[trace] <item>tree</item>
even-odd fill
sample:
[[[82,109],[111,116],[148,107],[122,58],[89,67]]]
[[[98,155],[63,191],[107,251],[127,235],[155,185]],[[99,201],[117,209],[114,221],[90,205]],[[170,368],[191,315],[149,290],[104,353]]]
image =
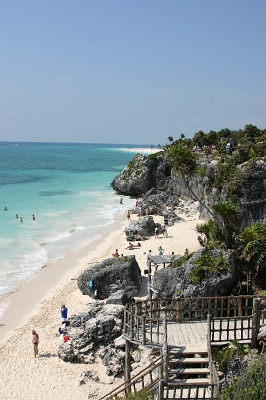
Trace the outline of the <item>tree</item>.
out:
[[[232,248],[234,243],[233,239],[233,235],[236,233],[237,227],[237,219],[239,215],[239,210],[237,205],[229,201],[224,202],[218,203],[213,206],[213,209],[219,214],[222,219],[223,223],[223,233],[225,241],[227,246]]]
[[[168,139],[169,142],[172,143],[173,143],[174,140],[172,136],[169,136]]]
[[[244,261],[246,265],[247,281],[247,291],[249,288],[248,284],[249,278],[255,278],[263,261],[265,261],[266,257],[266,225],[258,222],[254,224],[246,227],[241,234],[238,235],[237,238],[239,245],[237,252],[238,258]]]
[[[194,134],[193,141],[195,144],[201,147],[202,147],[204,143],[203,144],[204,139],[203,139],[205,135],[203,131],[200,130],[200,131]]]

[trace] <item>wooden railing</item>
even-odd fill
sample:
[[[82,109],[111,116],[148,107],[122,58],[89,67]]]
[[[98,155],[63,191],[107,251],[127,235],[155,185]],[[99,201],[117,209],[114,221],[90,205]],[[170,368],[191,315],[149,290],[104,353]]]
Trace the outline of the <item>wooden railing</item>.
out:
[[[247,317],[242,317],[220,318],[216,318],[210,317],[210,337],[211,343],[224,342],[229,342],[233,340],[244,341],[252,341],[252,316]]]
[[[139,316],[144,316],[149,319],[153,318],[161,320],[165,313],[168,321],[180,322],[184,320],[194,320],[207,319],[208,312],[214,317],[228,317],[247,316],[252,314],[253,298],[259,297],[250,295],[248,296],[232,296],[210,297],[185,298],[163,299],[153,299],[142,301],[127,305],[126,308],[129,312]],[[263,300],[265,300],[266,296],[258,296]]]
[[[224,296],[222,297],[181,298],[171,299],[155,299],[147,300],[126,305],[124,317],[124,336],[128,338],[131,342],[136,342],[145,345],[162,346],[163,342],[163,332],[162,321],[165,317],[168,322],[180,322],[202,320],[206,320],[208,314],[217,321],[221,319],[220,328],[224,327],[228,319],[231,325],[237,320],[248,320],[253,313],[253,299],[257,296]],[[240,328],[233,328],[240,332],[242,327],[240,323]],[[212,331],[216,333],[216,327],[213,326]],[[225,331],[229,330],[229,325],[225,329]],[[266,299],[266,296],[261,296],[262,299]],[[212,338],[215,338],[213,333]]]
[[[162,354],[146,367],[139,372],[133,377],[130,380],[123,383],[101,398],[100,400],[106,400],[114,398],[117,398],[118,395],[122,393],[135,392],[138,390],[145,388],[151,389],[158,385],[159,387],[160,382],[163,378],[163,372],[162,372],[164,361]],[[153,373],[155,369],[159,369],[157,375],[154,379]]]
[[[217,390],[214,384],[210,384],[205,386],[190,385],[170,386],[166,386],[165,389],[165,397],[164,398],[183,400],[205,400],[203,399],[216,400],[217,398]]]

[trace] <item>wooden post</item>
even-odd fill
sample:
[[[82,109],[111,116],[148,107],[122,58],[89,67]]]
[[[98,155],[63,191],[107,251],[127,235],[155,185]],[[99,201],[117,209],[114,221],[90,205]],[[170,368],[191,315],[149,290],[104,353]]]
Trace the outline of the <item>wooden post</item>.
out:
[[[261,299],[259,298],[254,298],[253,301],[252,323],[252,339],[251,346],[252,348],[256,348],[257,344],[257,335],[259,331],[260,321],[260,311]]]
[[[207,319],[207,343],[208,353],[209,363],[210,379],[210,383],[213,384],[213,371],[211,346],[211,317],[210,312],[208,312]]]
[[[131,310],[130,319],[130,333],[129,331],[130,335],[130,337],[132,340],[134,336],[133,321],[133,313]]]
[[[148,298],[151,299],[152,299],[151,283],[151,260],[148,259]]]
[[[164,365],[163,363],[164,369],[164,383],[167,384],[168,380],[168,369],[169,357],[168,353],[167,334],[167,323],[166,314],[165,317],[163,319],[163,347]]]
[[[142,316],[142,344],[145,345],[146,339],[146,317],[144,316]]]
[[[158,400],[163,400],[164,398],[164,383],[163,368],[164,364],[161,364],[159,367],[158,376],[159,374],[159,379],[158,396]],[[160,354],[162,357],[163,353],[163,351],[161,348],[160,350]]]
[[[131,364],[130,347],[130,340],[129,342],[126,338],[125,351],[125,381],[127,382],[131,380]],[[129,392],[131,392],[131,385],[129,385],[129,386],[126,390],[127,394]]]

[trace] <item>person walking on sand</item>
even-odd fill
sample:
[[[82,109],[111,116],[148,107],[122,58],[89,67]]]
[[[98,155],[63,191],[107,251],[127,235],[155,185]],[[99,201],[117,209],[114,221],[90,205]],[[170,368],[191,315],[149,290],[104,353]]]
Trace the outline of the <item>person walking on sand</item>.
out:
[[[122,206],[123,202],[123,199],[121,197],[120,199],[120,203]]]
[[[128,210],[127,217],[128,221],[131,221],[131,216],[129,211]]]
[[[36,357],[39,353],[38,352],[39,336],[34,329],[32,332],[33,337],[32,335],[32,339],[34,354],[35,359]]]
[[[62,305],[61,308],[61,315],[62,321],[66,321],[67,320],[67,316],[68,310],[66,306],[64,305]]]

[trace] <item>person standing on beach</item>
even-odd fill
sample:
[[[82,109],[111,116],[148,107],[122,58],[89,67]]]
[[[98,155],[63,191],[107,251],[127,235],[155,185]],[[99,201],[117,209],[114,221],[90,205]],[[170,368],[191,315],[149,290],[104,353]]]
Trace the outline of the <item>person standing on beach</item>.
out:
[[[161,246],[159,246],[158,251],[159,255],[163,255],[164,251]]]
[[[62,321],[66,321],[67,320],[67,316],[68,310],[65,305],[62,305],[61,310],[61,315]]]
[[[151,250],[147,251],[149,252],[146,252],[147,266],[149,264],[149,260],[148,259],[150,255],[151,257]]]
[[[131,216],[129,211],[128,210],[127,217],[128,221],[131,221]]]
[[[123,199],[121,197],[120,199],[120,203],[122,206],[123,202]]]
[[[35,356],[35,359],[38,354],[38,348],[39,340],[39,336],[34,329],[32,332],[33,337],[32,335],[32,340],[34,352],[34,358]]]

